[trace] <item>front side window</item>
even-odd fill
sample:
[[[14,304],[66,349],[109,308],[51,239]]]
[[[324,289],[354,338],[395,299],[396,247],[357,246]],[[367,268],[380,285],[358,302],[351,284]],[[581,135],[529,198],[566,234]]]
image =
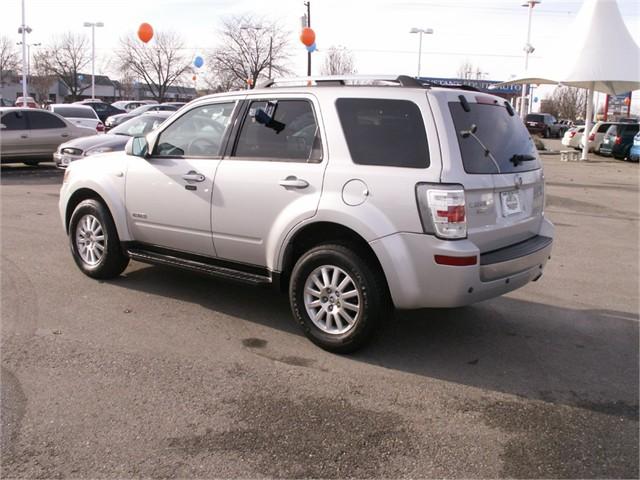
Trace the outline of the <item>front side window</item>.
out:
[[[66,124],[60,119],[54,115],[50,113],[43,111],[28,111],[27,113],[30,125],[30,129],[52,129],[65,128]]]
[[[0,129],[10,131],[15,130],[27,130],[26,117],[25,112],[17,110],[19,111],[8,111],[4,112],[0,118]]]
[[[430,164],[428,143],[423,118],[417,105],[413,102],[405,100],[353,98],[340,98],[336,102],[339,117],[352,160],[355,164],[416,168],[427,168]]]
[[[197,107],[184,114],[169,126],[160,134],[155,151],[155,156],[166,157],[215,157],[221,155],[222,142],[225,132],[230,123],[231,118],[236,102],[228,102]]]
[[[234,157],[277,159],[310,162],[320,162],[322,158],[322,150],[318,125],[310,100],[272,100],[270,101],[255,101],[251,102],[240,132],[234,153]]]

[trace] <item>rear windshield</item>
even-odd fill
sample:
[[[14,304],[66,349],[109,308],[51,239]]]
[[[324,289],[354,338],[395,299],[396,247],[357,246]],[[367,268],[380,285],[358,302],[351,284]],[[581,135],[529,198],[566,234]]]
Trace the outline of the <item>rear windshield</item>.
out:
[[[336,101],[337,110],[352,160],[355,164],[416,168],[427,168],[430,163],[427,139],[423,119],[417,104],[406,100],[351,98],[341,98]]]
[[[96,114],[92,109],[88,108],[81,108],[70,106],[61,106],[59,107],[54,107],[54,112],[66,118],[85,118],[96,119]]]
[[[540,168],[540,163],[534,143],[522,121],[515,113],[512,117],[504,106],[499,105],[468,103],[469,112],[465,111],[459,101],[449,102],[449,107],[453,120],[461,153],[464,168],[467,173],[474,174],[509,173],[533,170]],[[463,132],[471,130],[473,124],[477,127],[474,134],[463,137]],[[518,162],[514,156],[527,157],[535,157],[531,160]],[[499,168],[499,172],[490,155],[492,155]],[[485,154],[485,147],[492,154]]]
[[[544,116],[536,114],[528,114],[525,119],[525,121],[529,121],[533,122],[544,123]]]
[[[606,134],[607,135],[614,136],[618,134],[618,126],[616,125],[612,125],[607,129]]]

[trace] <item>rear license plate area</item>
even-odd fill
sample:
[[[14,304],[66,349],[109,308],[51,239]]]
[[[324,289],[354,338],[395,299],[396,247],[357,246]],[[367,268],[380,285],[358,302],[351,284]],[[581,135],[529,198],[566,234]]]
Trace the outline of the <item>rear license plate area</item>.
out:
[[[517,214],[523,212],[522,206],[522,202],[519,190],[511,190],[511,191],[500,192],[501,203],[502,209],[502,215],[505,217]]]

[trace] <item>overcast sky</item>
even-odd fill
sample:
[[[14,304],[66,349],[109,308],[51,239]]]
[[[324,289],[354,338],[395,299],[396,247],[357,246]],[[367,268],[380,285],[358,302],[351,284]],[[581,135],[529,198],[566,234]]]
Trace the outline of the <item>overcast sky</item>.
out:
[[[521,0],[311,0],[312,28],[316,31],[318,52],[313,55],[313,73],[317,74],[323,59],[323,50],[333,45],[345,46],[353,52],[358,73],[402,74],[417,74],[418,35],[408,33],[411,27],[434,28],[434,34],[423,36],[422,76],[455,77],[461,63],[467,60],[479,67],[487,79],[504,80],[524,69],[523,46],[526,39],[527,9],[520,6]],[[304,6],[301,0],[26,0],[26,22],[33,30],[29,37],[30,43],[47,42],[55,35],[70,31],[91,33],[81,25],[86,21],[103,21],[106,27],[96,30],[98,68],[109,74],[108,59],[121,36],[135,31],[141,22],[148,22],[157,30],[174,30],[183,35],[192,54],[203,54],[216,45],[219,20],[224,16],[249,12],[279,21],[283,28],[290,31],[292,58],[290,68],[298,75],[306,75],[306,51],[298,39]],[[567,37],[566,32],[582,4],[582,0],[544,0],[534,9],[531,42],[536,49],[530,61],[531,68],[555,55],[571,56],[572,39]],[[20,40],[17,30],[21,22],[21,0],[1,0],[0,32]],[[626,24],[635,41],[640,44],[640,0],[617,0]]]

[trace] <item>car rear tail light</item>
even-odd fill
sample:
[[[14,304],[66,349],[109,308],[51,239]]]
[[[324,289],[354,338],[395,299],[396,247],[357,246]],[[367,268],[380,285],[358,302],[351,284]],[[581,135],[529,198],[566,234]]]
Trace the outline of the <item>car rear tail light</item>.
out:
[[[616,136],[614,144],[615,143],[617,145],[621,145],[622,143],[622,137],[620,136]]]
[[[416,186],[416,193],[419,210],[424,232],[429,234],[433,234],[442,239],[461,239],[467,237],[467,227],[465,205],[465,193],[462,185],[442,185],[420,184]]]
[[[589,141],[594,141],[595,139],[595,133],[591,133],[588,138]]]
[[[569,138],[573,138],[576,134],[578,132],[574,131],[570,131],[569,134]]]
[[[105,130],[105,126],[102,122],[98,122],[96,129],[98,133],[103,133]]]

